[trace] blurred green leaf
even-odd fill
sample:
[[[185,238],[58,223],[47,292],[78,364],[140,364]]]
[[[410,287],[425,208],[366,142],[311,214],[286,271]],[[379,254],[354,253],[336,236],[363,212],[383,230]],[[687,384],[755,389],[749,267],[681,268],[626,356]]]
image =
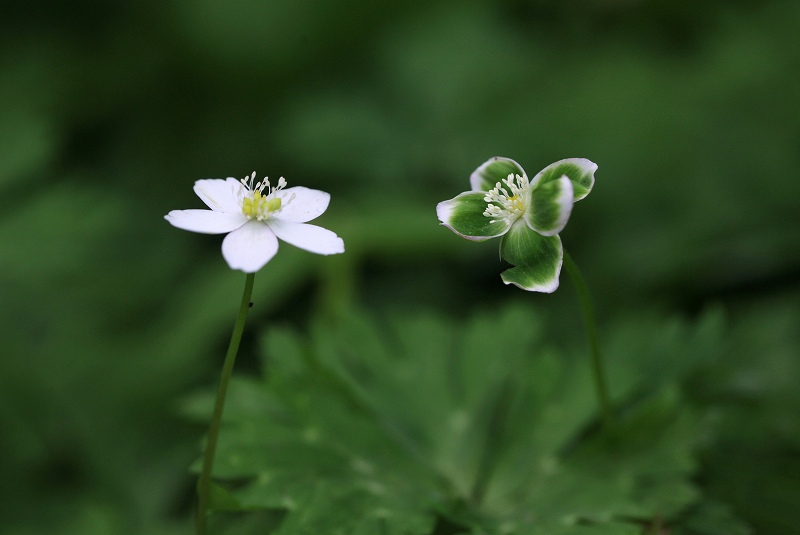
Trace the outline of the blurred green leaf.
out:
[[[317,324],[308,342],[291,329],[275,328],[266,333],[265,379],[238,377],[232,385],[215,467],[216,478],[250,481],[234,493],[243,507],[284,508],[288,515],[278,532],[360,533],[383,528],[391,533],[431,533],[438,514],[479,533],[604,533],[619,521],[647,522],[659,517],[676,522],[685,508],[701,498],[693,481],[698,420],[682,403],[676,380],[715,359],[715,348],[708,345],[720,332],[719,314],[710,314],[696,327],[681,327],[680,337],[670,325],[651,333],[651,357],[671,360],[685,370],[672,378],[654,377],[645,372],[652,361],[635,348],[616,348],[609,360],[611,369],[628,368],[627,373],[610,373],[624,406],[619,425],[611,431],[599,430],[588,362],[546,347],[538,314],[515,307],[477,316],[462,326],[435,316],[397,317],[387,326],[353,311],[335,325]],[[185,409],[199,418],[207,415],[209,399],[196,397]],[[619,334],[638,332],[636,321],[619,326]]]
[[[169,209],[188,208],[191,182],[199,178],[241,176],[254,170],[334,193],[325,223],[344,237],[349,254],[336,259],[313,259],[286,246],[257,281],[249,333],[277,320],[304,326],[310,315],[334,317],[354,301],[415,314],[425,305],[459,318],[475,306],[490,307],[518,296],[498,280],[496,245],[466,244],[435,224],[434,204],[464,189],[469,172],[488,157],[503,153],[535,166],[569,156],[587,156],[600,165],[597,187],[566,228],[565,242],[585,271],[602,319],[628,325],[603,332],[616,402],[630,408],[676,381],[696,414],[702,456],[695,483],[764,533],[791,532],[800,522],[795,464],[800,446],[795,288],[800,257],[798,219],[800,122],[795,120],[800,82],[797,1],[685,3],[609,2],[488,1],[408,3],[172,2],[161,6],[81,0],[70,3],[6,3],[0,22],[0,399],[0,533],[185,533],[190,527],[192,484],[184,473],[204,429],[179,425],[170,409],[175,399],[214,382],[243,280],[223,266],[217,238],[176,233],[160,219]],[[541,319],[554,340],[583,341],[575,331],[574,303],[568,290],[548,296]],[[560,426],[551,423],[556,443],[586,421],[593,398],[565,403]],[[281,518],[273,510],[231,518],[229,529],[272,530]],[[721,300],[731,316],[695,323],[671,319],[673,310],[688,316]],[[245,340],[237,371],[247,373],[255,360],[252,338]],[[722,526],[733,525],[699,507],[691,508]],[[396,409],[391,418],[419,420]],[[572,350],[557,350],[552,355],[571,359]],[[437,511],[440,532],[450,526]]]

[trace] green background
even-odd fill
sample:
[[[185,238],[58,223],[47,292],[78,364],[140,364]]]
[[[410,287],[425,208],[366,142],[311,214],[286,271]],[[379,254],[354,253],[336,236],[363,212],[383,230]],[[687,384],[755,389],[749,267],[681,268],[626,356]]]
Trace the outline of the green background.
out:
[[[501,284],[497,242],[469,243],[438,225],[434,205],[467,189],[469,173],[491,156],[513,157],[532,176],[551,161],[582,156],[599,164],[594,192],[578,204],[561,238],[589,281],[602,327],[635,316],[691,319],[712,305],[724,309],[728,335],[723,363],[690,386],[694,403],[717,410],[726,425],[705,453],[698,480],[761,533],[791,533],[800,522],[799,424],[800,336],[800,179],[800,4],[792,0],[683,2],[522,0],[445,2],[228,1],[96,2],[43,1],[3,6],[0,27],[0,533],[183,533],[189,531],[193,480],[186,469],[197,457],[204,429],[179,415],[181,399],[215,385],[245,276],[228,269],[220,253],[221,238],[178,231],[162,220],[168,210],[203,207],[190,188],[196,179],[257,174],[331,192],[332,204],[317,223],[340,234],[348,251],[340,257],[318,257],[282,244],[280,254],[256,276],[254,303],[236,373],[257,370],[257,335],[269,325],[288,324],[304,330],[309,318],[342,314],[353,306],[410,315],[431,309],[458,319],[513,301],[542,311],[552,344],[584,344],[575,295],[565,277],[554,295],[528,294]]]

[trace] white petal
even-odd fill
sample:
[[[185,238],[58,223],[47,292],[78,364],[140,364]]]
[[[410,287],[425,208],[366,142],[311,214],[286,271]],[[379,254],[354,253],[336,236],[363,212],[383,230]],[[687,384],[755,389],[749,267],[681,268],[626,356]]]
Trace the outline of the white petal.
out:
[[[205,179],[196,181],[194,187],[194,191],[208,207],[215,211],[231,213],[242,213],[241,199],[243,196],[244,187],[242,183],[234,178],[227,178],[226,180],[218,179]]]
[[[261,222],[252,220],[226,236],[222,244],[222,250],[223,256],[231,268],[241,270],[248,273],[254,273],[261,269],[278,252],[278,241],[275,235],[268,226]]]
[[[239,228],[247,222],[247,218],[241,213],[227,213],[201,209],[192,209],[188,210],[172,210],[164,217],[169,223],[178,228],[199,233],[214,234],[227,233]]]
[[[302,223],[312,220],[324,213],[327,208],[330,201],[330,194],[322,191],[303,187],[293,187],[282,190],[286,195],[281,198],[288,200],[294,194],[294,198],[283,206],[277,217],[284,220]]]
[[[272,219],[268,221],[270,227],[278,237],[290,244],[313,253],[327,255],[342,253],[344,252],[344,241],[333,232],[318,226],[277,219]]]

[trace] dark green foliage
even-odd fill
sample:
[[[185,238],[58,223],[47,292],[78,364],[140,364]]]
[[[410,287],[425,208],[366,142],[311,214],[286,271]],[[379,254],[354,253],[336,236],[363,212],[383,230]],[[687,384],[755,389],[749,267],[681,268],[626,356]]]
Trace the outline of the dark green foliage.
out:
[[[618,329],[619,334],[649,330],[649,342],[609,348],[609,372],[620,409],[618,426],[611,430],[600,429],[585,353],[567,354],[547,346],[541,315],[514,308],[482,314],[462,326],[429,315],[398,319],[385,326],[352,312],[335,325],[317,325],[308,342],[291,329],[274,328],[267,332],[262,379],[237,379],[232,388],[216,464],[216,477],[239,482],[234,493],[242,509],[286,509],[287,516],[276,533],[432,533],[438,516],[475,533],[606,533],[639,533],[649,523],[682,525],[684,515],[700,504],[701,494],[692,480],[697,464],[693,455],[702,427],[697,412],[681,404],[680,378],[714,363],[720,354],[721,325],[718,314],[707,315],[696,328],[681,327],[677,337],[674,326],[629,321]],[[187,406],[205,422],[208,397]],[[654,361],[677,372],[671,376],[651,374]],[[726,522],[734,522],[729,513],[713,512]]]
[[[400,377],[375,384],[354,355],[337,369],[338,353],[309,346],[309,318],[336,318],[355,301],[372,314],[389,309],[412,318],[432,308],[447,332],[462,334],[474,309],[504,310],[509,299],[538,309],[548,335],[531,333],[530,357],[567,359],[550,373],[581,373],[584,341],[568,282],[550,297],[526,294],[502,285],[496,243],[470,244],[437,226],[434,205],[467,189],[469,174],[489,157],[502,154],[523,163],[530,173],[565,157],[587,157],[599,164],[596,185],[561,235],[594,292],[606,353],[630,360],[613,364],[611,385],[625,420],[644,438],[644,414],[676,435],[674,452],[641,443],[643,459],[662,451],[688,463],[672,483],[682,490],[690,472],[693,492],[675,492],[674,534],[739,533],[742,519],[759,533],[792,533],[800,525],[798,328],[800,122],[796,120],[800,82],[797,2],[531,2],[518,0],[414,3],[167,0],[162,2],[43,1],[4,4],[0,26],[0,533],[14,535],[109,533],[167,535],[190,532],[194,479],[185,469],[197,456],[206,421],[192,426],[175,413],[179,400],[215,385],[244,278],[225,267],[218,237],[193,235],[169,227],[162,217],[170,209],[202,207],[190,190],[195,179],[257,173],[332,192],[332,206],[319,222],[345,238],[347,254],[323,259],[285,247],[256,279],[253,307],[237,367],[239,398],[249,384],[261,400],[269,394],[264,416],[286,415],[271,427],[324,414],[323,400],[348,405],[326,425],[356,426],[348,446],[371,451],[364,437],[397,449],[397,434],[432,449],[442,408],[419,409],[434,393],[417,392],[401,407],[379,388],[407,389]],[[499,506],[514,450],[501,445],[542,443],[515,428],[497,447],[497,474],[486,485],[481,509],[470,506],[472,480],[459,486],[464,505],[415,492],[427,480],[414,459],[405,464],[417,483],[403,490],[391,466],[380,474],[403,491],[391,505],[409,529],[454,533],[462,526],[479,524],[488,532],[500,518],[520,519]],[[594,399],[578,377],[585,399],[572,396],[558,440],[574,439],[563,489],[583,478],[603,450],[591,421]],[[283,386],[248,377],[261,356],[256,342],[278,321],[296,326],[274,355],[305,347]],[[279,504],[257,513],[218,515],[226,531],[283,529],[332,521],[315,506],[288,516]],[[657,514],[644,495],[664,498],[659,486],[638,497],[615,491],[585,516],[619,506],[632,514]],[[348,486],[306,486],[308,503],[334,498],[363,512],[371,502]],[[730,315],[725,329],[690,318],[718,301]],[[377,335],[356,355],[377,358],[394,344]],[[474,479],[485,442],[458,458]],[[520,407],[522,389],[510,400],[482,391],[483,402]],[[333,375],[309,379],[311,354]],[[373,423],[379,413],[396,425],[387,439]],[[291,381],[314,384],[304,407]],[[624,527],[600,524],[590,530],[619,534]],[[415,328],[406,321],[385,323],[399,333]],[[711,360],[679,358],[703,348]],[[625,473],[642,473],[634,454]],[[689,440],[684,425],[700,431]],[[485,384],[498,384],[496,369]]]

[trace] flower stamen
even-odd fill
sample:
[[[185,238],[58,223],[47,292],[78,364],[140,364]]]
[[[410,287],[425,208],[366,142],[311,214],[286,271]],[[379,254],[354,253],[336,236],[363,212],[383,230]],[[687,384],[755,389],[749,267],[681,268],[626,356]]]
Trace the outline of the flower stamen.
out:
[[[286,180],[282,177],[280,177],[276,186],[271,186],[269,179],[266,177],[261,181],[254,183],[256,173],[254,171],[251,175],[240,180],[240,181],[247,189],[241,200],[242,208],[242,213],[249,219],[255,219],[259,221],[263,221],[272,217],[293,200],[295,196],[294,193],[287,198],[285,192],[281,191],[286,187]]]
[[[528,208],[530,195],[530,187],[529,180],[526,175],[516,175],[512,172],[508,177],[497,183],[493,189],[486,193],[484,200],[489,204],[482,215],[491,218],[491,223],[504,222],[512,223],[521,217]]]

